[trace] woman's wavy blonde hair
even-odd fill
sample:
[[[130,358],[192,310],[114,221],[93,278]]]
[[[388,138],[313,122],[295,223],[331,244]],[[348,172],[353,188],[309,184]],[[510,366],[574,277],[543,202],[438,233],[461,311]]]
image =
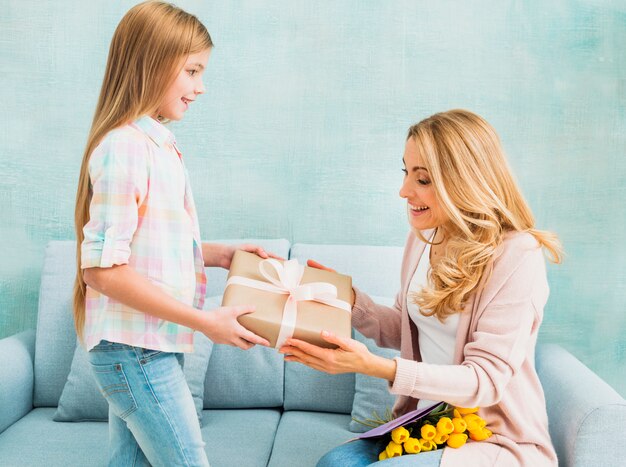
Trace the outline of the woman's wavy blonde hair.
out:
[[[74,286],[73,303],[75,327],[78,336],[82,341],[85,318],[86,287],[81,266],[81,244],[84,238],[83,228],[89,220],[89,206],[92,195],[88,170],[89,159],[94,149],[108,132],[145,115],[151,116],[156,114],[167,90],[180,71],[188,55],[204,51],[212,47],[213,43],[205,26],[194,16],[171,4],[157,1],[149,1],[138,4],[129,10],[118,25],[111,41],[103,82],[83,157],[77,190],[75,212],[75,226],[77,241],[77,272]]]
[[[431,178],[437,199],[449,220],[445,227],[445,234],[448,240],[444,257],[432,267],[430,272],[431,286],[411,296],[425,316],[437,316],[442,322],[447,316],[462,311],[467,299],[477,288],[505,233],[512,231],[530,233],[549,254],[552,262],[559,263],[562,256],[560,242],[555,234],[535,229],[534,217],[513,176],[495,130],[480,116],[465,110],[452,110],[436,114],[409,128],[407,139],[412,139]],[[419,231],[415,233],[424,241],[428,242]]]

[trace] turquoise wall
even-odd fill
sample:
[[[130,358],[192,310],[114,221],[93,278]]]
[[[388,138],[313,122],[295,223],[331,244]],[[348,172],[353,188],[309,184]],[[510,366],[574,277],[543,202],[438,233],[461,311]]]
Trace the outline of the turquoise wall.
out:
[[[179,1],[204,20],[216,43],[206,76],[207,92],[174,129],[190,170],[204,238],[283,237],[299,242],[402,245],[407,231],[403,203],[398,196],[404,136],[409,125],[435,112],[457,107],[468,108],[486,117],[499,132],[517,176],[542,228],[558,232],[568,254],[563,266],[549,268],[552,291],[540,339],[561,343],[626,397],[626,262],[624,201],[626,193],[626,1],[492,1],[488,2],[362,1]],[[73,237],[73,207],[77,175],[104,68],[110,38],[119,19],[134,2],[0,0],[0,337],[35,326],[40,271],[45,242]]]

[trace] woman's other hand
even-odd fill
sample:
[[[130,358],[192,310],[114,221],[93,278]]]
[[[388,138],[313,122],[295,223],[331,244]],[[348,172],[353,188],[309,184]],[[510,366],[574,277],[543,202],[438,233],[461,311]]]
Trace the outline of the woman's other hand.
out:
[[[336,349],[322,348],[298,339],[289,338],[279,350],[286,355],[284,360],[301,363],[314,369],[332,374],[337,374],[355,372],[386,379],[392,382],[395,377],[395,361],[376,356],[370,352],[364,344],[349,338],[342,338],[328,331],[324,331],[320,334],[324,340],[332,344],[337,345]]]
[[[308,260],[307,261],[307,266],[314,268],[323,270],[331,272],[337,272],[333,269],[329,268],[314,260],[310,259]]]

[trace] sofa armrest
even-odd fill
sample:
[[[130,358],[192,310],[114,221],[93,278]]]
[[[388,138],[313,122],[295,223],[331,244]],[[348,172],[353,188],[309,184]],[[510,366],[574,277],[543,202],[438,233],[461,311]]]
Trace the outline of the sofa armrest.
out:
[[[29,412],[33,407],[34,372],[33,367],[35,343],[35,330],[28,330],[15,335],[0,339],[0,433]]]
[[[623,465],[626,454],[626,401],[612,388],[598,376],[563,348],[555,344],[545,344],[537,346],[536,366],[546,397],[550,434],[559,459],[559,465],[568,467],[593,465],[600,466],[608,466]]]

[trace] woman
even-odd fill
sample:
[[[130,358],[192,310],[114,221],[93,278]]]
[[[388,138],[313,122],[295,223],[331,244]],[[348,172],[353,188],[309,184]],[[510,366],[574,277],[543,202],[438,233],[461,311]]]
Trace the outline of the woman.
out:
[[[352,316],[353,327],[382,346],[401,349],[401,356],[391,360],[372,355],[362,343],[323,332],[324,339],[339,346],[334,350],[320,348],[295,339],[289,339],[281,350],[289,361],[295,361],[329,373],[357,372],[389,380],[391,392],[398,395],[394,410],[396,416],[440,400],[459,407],[482,407],[479,412],[495,435],[482,442],[470,442],[459,449],[447,449],[382,462],[407,465],[457,465],[554,466],[558,463],[550,439],[543,391],[534,367],[534,350],[545,303],[549,293],[542,250],[548,250],[553,262],[560,262],[560,248],[556,235],[535,229],[533,216],[513,177],[494,129],[481,117],[465,110],[453,110],[431,116],[410,128],[403,157],[405,177],[399,195],[406,200],[411,231],[406,245],[401,273],[401,288],[393,308],[376,304],[356,288]],[[363,440],[340,446],[326,454],[317,466],[370,465],[378,460],[378,449],[375,442]]]

